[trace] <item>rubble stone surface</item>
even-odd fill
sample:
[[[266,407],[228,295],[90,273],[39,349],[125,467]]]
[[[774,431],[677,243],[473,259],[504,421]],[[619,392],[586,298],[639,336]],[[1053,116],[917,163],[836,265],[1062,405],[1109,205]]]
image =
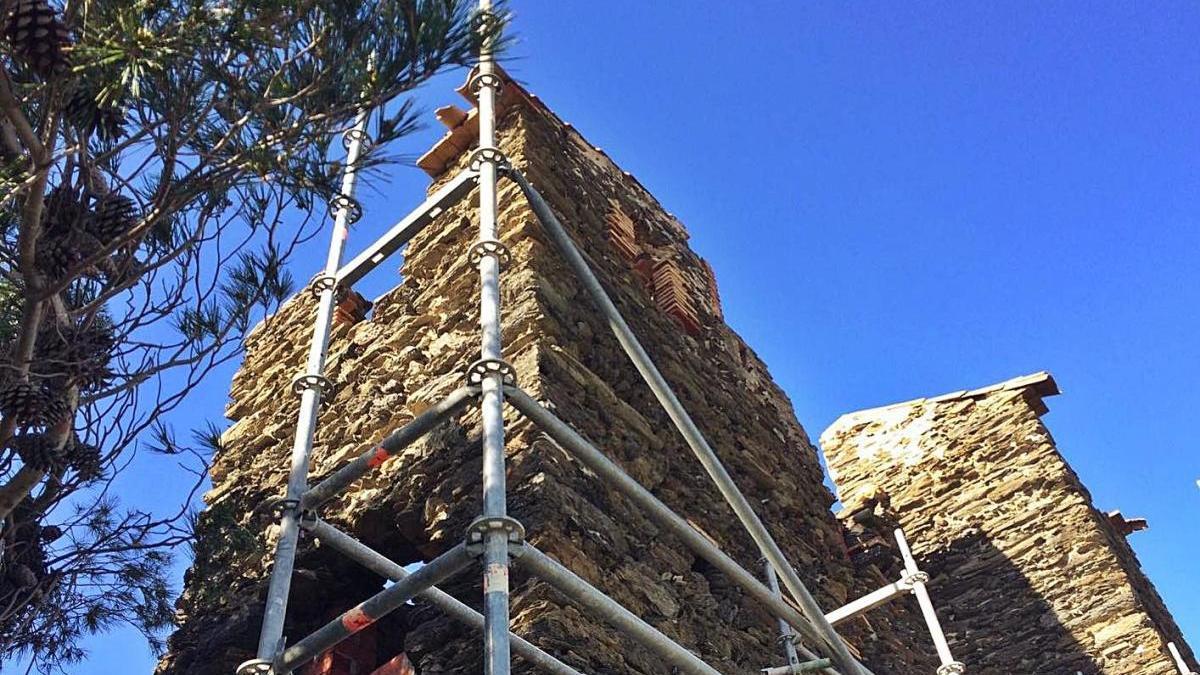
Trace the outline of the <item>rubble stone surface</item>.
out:
[[[822,434],[821,443],[846,514],[873,513],[902,526],[923,569],[932,576],[929,587],[954,654],[972,674],[1178,675],[1165,645],[1172,640],[1194,664],[1175,623],[1116,524],[1123,522],[1094,508],[1090,495],[1058,450],[1040,418],[1047,410],[1042,398],[1059,393],[1053,379],[1044,372],[977,389],[844,415]]]
[[[498,145],[546,198],[597,271],[612,297],[823,607],[833,608],[866,588],[849,561],[815,449],[761,360],[722,320],[712,270],[687,246],[688,233],[636,180],[511,81],[503,93]],[[523,388],[602,449],[625,470],[749,569],[760,573],[759,554],[538,225],[515,184],[502,180],[499,193],[499,234],[514,258],[502,275],[504,351]],[[723,672],[746,673],[783,662],[774,621],[754,602],[509,408],[506,421],[510,514],[524,522],[531,542]],[[157,671],[163,675],[228,675],[239,661],[253,657],[275,526],[270,501],[282,495],[299,401],[288,393],[311,339],[315,301],[303,291],[252,333],[225,412],[234,423],[224,436],[199,529],[198,553],[179,606],[181,625]],[[479,357],[478,274],[466,255],[476,236],[474,195],[443,214],[407,246],[399,285],[375,301],[369,318],[336,325],[325,373],[335,385],[320,414],[310,484],[333,471],[464,383],[464,368]],[[475,406],[394,457],[322,509],[322,517],[404,565],[427,560],[459,542],[481,506],[479,412]],[[669,673],[658,659],[519,570],[513,569],[513,630],[585,673]],[[302,543],[288,614],[287,636],[296,639],[379,588],[381,581],[306,538]],[[391,621],[410,660],[417,673],[479,673],[482,661],[480,637],[419,601]],[[857,644],[876,645],[896,663],[930,664],[931,647],[862,622],[847,632]],[[423,162],[437,176],[431,192],[466,167],[465,135],[456,129]],[[454,578],[442,587],[477,609],[481,601],[479,573]],[[666,284],[671,298],[654,297]]]

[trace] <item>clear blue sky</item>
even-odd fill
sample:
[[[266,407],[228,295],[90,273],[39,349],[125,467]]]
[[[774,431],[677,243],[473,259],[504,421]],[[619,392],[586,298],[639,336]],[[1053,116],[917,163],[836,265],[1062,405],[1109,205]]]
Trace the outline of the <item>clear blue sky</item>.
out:
[[[813,438],[842,412],[991,383],[1040,369],[1052,370],[1063,390],[1044,419],[1101,508],[1149,518],[1151,529],[1130,537],[1142,561],[1194,646],[1200,648],[1200,587],[1195,583],[1200,532],[1200,455],[1195,430],[1200,401],[1200,272],[1200,5],[1194,2],[944,2],[565,2],[512,0],[517,36],[508,70],[645,184],[692,231],[694,247],[715,266],[728,320],[768,362]],[[419,200],[426,177],[404,167],[366,201],[367,216],[351,240],[354,251]],[[99,675],[150,672],[153,661],[133,637],[121,634],[90,642],[95,659],[77,672]],[[183,481],[165,460],[143,460],[130,480],[137,499],[169,500],[169,484]],[[221,416],[229,372],[209,383],[178,424]],[[427,108],[456,100],[457,73],[424,90]],[[441,131],[433,126],[401,149],[418,155]],[[322,255],[317,249],[295,276],[308,279]],[[395,281],[385,274],[370,282],[380,291]]]

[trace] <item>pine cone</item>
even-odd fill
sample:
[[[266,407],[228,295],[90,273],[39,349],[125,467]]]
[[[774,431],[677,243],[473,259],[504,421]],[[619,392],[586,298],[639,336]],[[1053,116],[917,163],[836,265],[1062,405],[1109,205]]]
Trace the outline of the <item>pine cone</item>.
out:
[[[22,426],[52,425],[65,419],[70,413],[70,409],[63,397],[53,392],[46,385],[19,382],[9,385],[0,391],[0,414]]]
[[[64,533],[61,527],[51,525],[42,527],[39,532],[39,538],[42,543],[52,543],[62,537]]]
[[[97,201],[95,211],[88,224],[88,231],[101,242],[108,243],[128,232],[136,223],[136,219],[134,202],[129,198],[119,194],[109,194]]]
[[[100,246],[99,240],[86,229],[93,219],[81,197],[70,187],[59,185],[47,195],[43,212],[42,231],[37,243],[35,264],[42,273],[52,280],[61,279],[96,252]]]
[[[64,107],[65,118],[85,134],[93,134],[105,141],[112,141],[122,137],[127,114],[122,106],[105,104],[99,102],[93,89],[80,84],[74,91]]]
[[[76,439],[68,455],[67,462],[81,480],[86,483],[91,482],[101,477],[103,471],[101,450],[97,446],[81,442]]]
[[[44,232],[62,235],[79,229],[87,222],[90,212],[84,199],[78,191],[68,185],[60,184],[52,189],[44,198],[44,206],[42,220],[42,228]]]
[[[64,49],[71,44],[69,31],[58,15],[57,10],[51,6],[47,0],[16,0],[15,7],[7,19],[5,34],[16,56],[20,57],[28,67],[45,80],[65,74],[70,64]]]
[[[113,375],[109,365],[112,359],[115,342],[111,325],[106,321],[94,320],[82,325],[61,325],[54,323],[46,325],[39,332],[34,354],[37,374],[47,378],[64,378],[67,383],[76,384],[82,389],[97,389],[103,387]]]
[[[84,269],[79,266],[98,251],[101,245],[100,241],[90,233],[82,231],[74,231],[61,235],[51,232],[45,232],[38,238],[35,262],[40,272],[53,280],[60,280],[72,272],[88,275],[98,274],[98,269],[93,266]]]
[[[62,454],[61,448],[51,441],[47,435],[42,433],[25,433],[15,435],[9,443],[10,447],[18,454],[24,464],[33,468],[43,471],[48,472],[56,468],[61,464]]]

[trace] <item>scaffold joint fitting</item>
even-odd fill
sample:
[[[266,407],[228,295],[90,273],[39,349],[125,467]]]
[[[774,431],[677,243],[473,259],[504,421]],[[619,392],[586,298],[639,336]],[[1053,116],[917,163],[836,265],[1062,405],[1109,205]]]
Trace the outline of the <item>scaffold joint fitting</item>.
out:
[[[502,532],[506,534],[512,555],[518,555],[521,547],[525,540],[525,530],[522,524],[516,519],[506,516],[479,516],[467,527],[466,544],[471,552],[476,555],[482,555],[484,542],[488,534],[494,532]]]
[[[494,73],[478,73],[471,78],[469,85],[469,90],[476,94],[484,87],[489,87],[499,92],[503,87],[503,79]]]
[[[319,394],[324,394],[332,389],[332,382],[323,376],[314,374],[302,374],[295,377],[291,386],[295,394],[303,394],[306,389],[315,389]]]
[[[517,386],[515,369],[507,362],[501,359],[480,359],[469,366],[467,370],[467,385],[472,386],[481,385],[484,381],[493,376],[500,375],[503,384],[509,386]]]
[[[291,499],[284,497],[280,497],[269,501],[270,507],[276,514],[281,516],[285,513],[289,512],[298,511],[300,504],[300,500],[296,499]]]
[[[253,659],[244,662],[239,665],[235,671],[235,675],[267,675],[271,672],[272,665],[271,661],[260,659]]]
[[[501,270],[506,269],[510,263],[512,258],[511,253],[507,247],[499,240],[481,240],[476,243],[469,252],[469,263],[476,266],[482,260],[484,256],[491,256],[495,257]]]
[[[906,573],[901,577],[899,584],[903,587],[911,591],[918,583],[923,584],[928,582],[930,578],[926,572],[920,571],[914,571],[916,572]]]
[[[331,206],[338,211],[345,211],[347,215],[347,224],[351,225],[359,221],[363,215],[363,209],[360,203],[354,198],[346,194],[339,193],[331,199]]]
[[[508,158],[498,148],[492,147],[482,147],[474,151],[470,157],[468,165],[471,170],[478,172],[485,163],[490,163],[495,165],[498,170],[503,170],[509,166]]]
[[[310,291],[314,297],[319,297],[322,292],[329,291],[336,291],[338,284],[336,275],[322,273],[313,278],[310,287]]]
[[[368,148],[374,144],[373,138],[364,130],[357,128],[352,128],[343,133],[342,139],[343,147],[348,151],[354,142],[358,142],[364,148]]]

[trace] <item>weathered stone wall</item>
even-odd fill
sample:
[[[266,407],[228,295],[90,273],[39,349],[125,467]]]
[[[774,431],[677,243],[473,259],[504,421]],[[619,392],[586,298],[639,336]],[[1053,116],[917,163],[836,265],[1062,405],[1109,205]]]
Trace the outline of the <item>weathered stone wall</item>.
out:
[[[713,272],[687,245],[686,231],[633,178],[511,82],[505,92],[499,145],[543,194],[590,259],[615,301],[816,596],[829,609],[874,586],[875,579],[855,579],[814,448],[763,363],[722,320]],[[554,250],[550,249],[514,184],[504,182],[499,196],[501,237],[514,255],[502,278],[504,354],[517,370],[521,384],[751,570],[759,570],[758,554]],[[744,673],[781,662],[773,620],[743,594],[520,418],[510,414],[507,446],[511,514],[525,523],[531,541],[725,673]],[[264,505],[282,493],[298,403],[288,392],[311,337],[313,301],[302,293],[251,335],[226,414],[234,421],[213,466],[213,487],[201,522],[199,553],[180,607],[183,623],[158,671],[166,675],[228,674],[236,663],[252,655],[269,561],[273,515]],[[463,368],[478,357],[478,279],[465,254],[477,235],[470,201],[446,212],[407,247],[401,284],[376,301],[370,319],[336,328],[326,374],[337,386],[322,410],[312,469],[314,482],[463,383]],[[472,409],[391,460],[323,510],[323,516],[403,564],[428,559],[461,540],[467,523],[478,513],[481,487],[478,413]],[[663,664],[624,637],[567,604],[543,584],[524,578],[517,569],[512,606],[513,630],[587,673],[662,673]],[[306,540],[300,553],[287,634],[296,637],[378,588],[380,581]],[[418,673],[475,673],[481,670],[480,640],[420,601],[392,621]],[[883,656],[879,674],[929,671],[931,648],[890,627],[901,608],[848,628],[853,638]],[[423,162],[444,180],[463,166],[469,116]],[[481,599],[477,573],[452,580],[445,588],[476,607]]]
[[[1052,379],[1044,372],[972,392],[962,392],[845,415],[822,434],[821,443],[846,511],[883,510],[900,522],[931,581],[930,588],[955,656],[966,664],[968,673],[1001,674],[1167,675],[1176,673],[1165,644],[1173,640],[1194,664],[1179,631],[1124,538],[1092,504],[1091,497],[1056,448],[1040,417],[1047,410],[1041,398],[1058,393]]]

